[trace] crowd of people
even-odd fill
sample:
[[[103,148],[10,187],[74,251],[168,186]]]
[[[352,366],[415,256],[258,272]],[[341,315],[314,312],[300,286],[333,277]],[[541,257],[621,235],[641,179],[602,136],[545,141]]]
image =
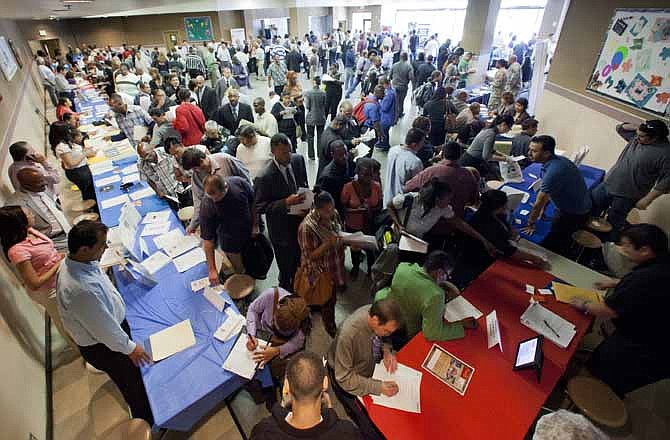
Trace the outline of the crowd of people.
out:
[[[264,291],[251,303],[247,316],[247,349],[259,350],[256,338],[269,334],[273,342],[253,356],[269,364],[276,383],[284,386],[284,407],[274,407],[271,417],[254,428],[251,438],[383,438],[357,400],[365,394],[395,396],[399,385],[371,378],[375,364],[381,361],[390,372],[397,368],[395,353],[420,331],[431,342],[462,338],[477,322],[471,318],[451,323],[443,320],[445,300],[454,296],[498,258],[509,258],[530,266],[547,268],[545,260],[518,247],[519,231],[510,223],[506,192],[486,188],[485,181],[499,176],[494,163],[512,160],[495,148],[496,137],[519,125],[522,131],[512,139],[512,154],[542,165],[542,182],[523,233],[532,234],[550,200],[556,209],[544,246],[568,256],[572,233],[582,228],[590,217],[606,214],[614,229],[612,237],[637,266],[630,274],[605,286],[615,289],[602,304],[574,303],[583,312],[614,319],[618,330],[597,349],[587,366],[620,395],[667,376],[667,355],[659,339],[663,329],[642,332],[643,325],[661,326],[661,317],[649,318],[649,303],[668,304],[658,288],[670,274],[667,234],[653,225],[627,225],[626,216],[632,208],[645,209],[656,198],[670,191],[670,149],[667,126],[660,119],[617,127],[628,144],[602,182],[590,190],[575,163],[556,153],[556,139],[538,134],[538,121],[528,114],[515,55],[497,61],[487,113],[481,116],[479,103],[468,103],[467,85],[472,73],[471,54],[431,36],[422,48],[414,30],[405,40],[398,33],[358,34],[337,30],[319,38],[311,32],[300,39],[287,37],[193,46],[185,42],[167,53],[124,46],[120,49],[87,47],[37,58],[47,91],[54,99],[59,120],[52,124],[49,141],[66,177],[79,187],[83,200],[96,198],[87,158],[94,153],[79,130],[79,116],[73,107],[79,78],[85,78],[108,96],[111,122],[120,130],[111,140],[127,139],[137,151],[140,176],[175,209],[193,204],[195,212],[186,230],[202,238],[211,285],[220,285],[228,274],[216,268],[215,249],[225,252],[235,273],[245,273],[244,248],[267,230],[279,271],[277,287]],[[60,172],[27,142],[16,142],[9,149],[13,162],[9,170],[16,192],[0,211],[2,248],[35,300],[44,306],[58,328],[89,364],[111,375],[136,417],[153,420],[138,367],[151,361],[141,345],[132,340],[121,295],[97,263],[106,246],[107,226],[91,220],[71,225],[61,210],[59,199]],[[375,285],[373,302],[353,312],[338,326],[335,320],[335,303],[350,279],[360,277],[364,255],[369,278],[385,251],[348,246],[341,232],[359,232],[397,239],[405,233],[428,242],[427,254],[399,251],[389,279]],[[319,311],[332,341],[325,366],[317,355],[302,351],[310,328],[310,311]],[[390,145],[390,130],[406,113],[406,98],[410,93],[421,114],[412,121],[401,145]],[[339,420],[332,409],[320,411],[330,386],[356,425]],[[315,184],[308,183],[305,159],[297,150],[299,142],[306,142],[308,160],[319,160]],[[253,75],[268,84],[268,98],[248,97]],[[386,169],[368,153],[358,154],[361,143],[387,153]],[[313,88],[303,91],[299,80],[304,71]],[[309,187],[315,192],[312,206],[303,206]],[[345,253],[351,254],[352,268],[346,273]],[[145,127],[148,134],[136,139],[137,127]]]

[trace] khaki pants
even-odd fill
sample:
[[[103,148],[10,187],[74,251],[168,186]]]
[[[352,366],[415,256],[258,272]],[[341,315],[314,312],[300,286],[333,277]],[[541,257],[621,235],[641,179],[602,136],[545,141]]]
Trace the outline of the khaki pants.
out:
[[[78,346],[64,327],[58,308],[54,289],[41,295],[37,295],[33,296],[33,299],[44,308],[47,313],[59,332],[71,347],[75,348],[78,352]]]

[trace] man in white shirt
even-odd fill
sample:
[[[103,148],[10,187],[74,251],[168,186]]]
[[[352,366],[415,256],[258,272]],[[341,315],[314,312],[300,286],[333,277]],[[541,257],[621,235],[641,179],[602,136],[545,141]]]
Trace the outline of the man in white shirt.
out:
[[[263,136],[257,134],[253,125],[247,125],[239,129],[239,137],[240,143],[237,149],[236,156],[239,160],[245,164],[249,171],[252,182],[256,176],[272,159],[270,144],[270,138]]]
[[[38,70],[42,79],[42,83],[54,107],[58,105],[58,100],[55,89],[55,75],[53,71],[48,67],[46,65],[45,59],[41,57],[37,57]]]
[[[432,35],[429,41],[425,43],[424,49],[425,56],[432,55],[434,59],[437,57],[439,45],[435,37],[435,35]]]
[[[278,131],[277,119],[270,113],[266,111],[264,98],[258,97],[253,101],[254,117],[254,125],[267,136],[270,137],[274,136]]]
[[[404,145],[395,146],[390,149],[388,154],[386,174],[384,180],[385,184],[383,193],[384,207],[398,194],[402,193],[405,185],[409,180],[423,170],[423,164],[417,154],[423,146],[425,138],[425,133],[421,130],[412,127],[407,133]]]

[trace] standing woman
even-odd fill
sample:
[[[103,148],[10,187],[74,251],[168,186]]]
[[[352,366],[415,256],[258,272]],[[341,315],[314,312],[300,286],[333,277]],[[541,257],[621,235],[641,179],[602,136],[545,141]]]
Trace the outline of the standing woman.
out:
[[[298,230],[298,241],[301,252],[301,263],[296,276],[295,285],[305,284],[322,286],[330,289],[320,298],[304,298],[308,305],[320,305],[322,317],[325,329],[333,338],[336,332],[335,315],[336,293],[336,287],[344,286],[345,282],[344,265],[344,247],[338,235],[342,228],[333,198],[328,192],[322,191],[315,196],[313,207],[301,223]],[[296,287],[296,293],[301,294],[300,289]]]
[[[52,124],[49,133],[49,141],[55,156],[59,159],[64,170],[67,178],[79,188],[83,200],[96,200],[95,187],[93,181],[91,172],[87,162],[87,157],[91,157],[96,154],[92,149],[84,148],[73,141],[73,133],[67,122],[57,121]]]
[[[56,275],[60,267],[60,263],[64,255],[57,252],[52,240],[32,227],[34,221],[32,212],[28,209],[17,206],[5,206],[0,209],[0,241],[7,258],[16,269],[31,299],[35,302],[43,306],[60,333],[72,347],[77,348],[77,346],[64,328],[57,306],[55,290],[56,286]]]
[[[356,180],[344,184],[340,198],[346,212],[345,217],[345,224],[349,232],[356,232],[361,231],[367,235],[374,235],[374,219],[381,210],[382,206],[382,196],[381,185],[373,179],[373,168],[372,159],[362,158],[356,162]],[[359,268],[362,258],[362,251],[351,248],[352,267],[351,276],[355,279],[359,273]],[[371,250],[366,250],[368,274],[370,276],[375,257],[375,253]]]

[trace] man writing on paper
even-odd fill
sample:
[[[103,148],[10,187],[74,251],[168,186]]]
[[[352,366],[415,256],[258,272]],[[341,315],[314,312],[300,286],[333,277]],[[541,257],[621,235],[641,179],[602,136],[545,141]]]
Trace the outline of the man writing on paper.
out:
[[[297,194],[298,188],[304,188],[308,186],[306,169],[304,157],[299,154],[291,152],[292,148],[290,140],[286,135],[279,133],[272,136],[270,143],[272,160],[265,168],[260,171],[254,182],[255,200],[259,213],[266,215],[269,237],[273,247],[279,270],[279,286],[288,290],[293,290],[293,279],[299,263],[301,254],[297,239],[299,226],[307,210],[301,215],[290,215],[290,208],[301,203],[305,200],[305,194]]]
[[[430,341],[443,341],[464,338],[464,328],[475,328],[477,324],[475,319],[471,317],[458,322],[451,323],[444,321],[445,303],[445,290],[450,290],[445,283],[449,278],[452,267],[449,255],[445,252],[437,250],[430,253],[422,267],[415,263],[400,263],[397,268],[392,280],[391,286],[381,290],[374,296],[377,301],[386,298],[395,300],[400,306],[404,320],[404,326],[393,337],[394,347],[398,349],[404,345],[419,332],[423,331],[425,338]],[[457,291],[448,293],[458,295]]]
[[[668,250],[668,238],[665,232],[656,226],[648,224],[637,224],[620,231],[619,250],[637,266],[621,279],[595,284],[596,289],[613,288],[612,292],[606,296],[604,303],[595,303],[575,298],[572,305],[587,313],[603,319],[612,319],[617,331],[608,337],[596,348],[586,366],[592,374],[606,383],[623,399],[626,394],[645,385],[670,377],[670,355],[667,349],[667,312],[670,307],[670,297],[666,289],[670,282],[670,256]]]
[[[125,304],[121,296],[105,273],[101,270],[98,262],[107,247],[107,228],[103,223],[84,220],[73,227],[68,236],[68,244],[69,254],[63,262],[57,280],[57,302],[64,326],[78,345],[82,357],[94,367],[107,373],[120,390],[131,409],[132,417],[144,419],[153,426],[153,417],[139,367],[151,363],[151,358],[138,343],[132,342],[129,324],[125,319],[126,311]]]
[[[217,243],[231,262],[235,273],[240,274],[245,272],[241,253],[250,238],[259,234],[258,223],[252,188],[248,181],[238,176],[225,177],[218,175],[212,175],[205,178],[204,189],[206,195],[202,201],[200,213],[201,236],[207,261],[209,281],[214,287],[220,283],[214,253]]]
[[[137,153],[139,158],[138,165],[138,169],[141,179],[147,182],[160,198],[164,198],[169,197],[168,202],[172,208],[176,210],[183,200],[185,207],[187,202],[183,195],[183,186],[181,182],[177,181],[174,170],[176,162],[174,158],[166,153],[162,148],[152,148],[150,145],[140,142],[137,148]]]
[[[555,154],[555,147],[556,143],[553,137],[545,135],[532,137],[529,148],[529,155],[532,161],[542,164],[542,185],[528,217],[527,225],[522,231],[527,234],[532,235],[535,231],[535,223],[542,214],[548,203],[552,201],[556,208],[549,233],[541,244],[546,248],[562,255],[566,254],[572,241],[572,234],[583,226],[588,219],[591,208],[591,199],[582,175],[573,162],[566,158]]]
[[[382,342],[382,338],[387,338],[398,329],[403,318],[400,305],[394,299],[384,299],[361,307],[348,317],[340,327],[327,355],[328,374],[335,393],[351,418],[357,425],[366,439],[383,439],[384,437],[372,423],[357,396],[382,394],[389,397],[396,395],[399,391],[398,384],[392,381],[383,382],[372,377],[376,364],[383,360],[385,368],[392,373],[397,369],[397,360],[389,343]]]
[[[329,381],[321,357],[311,352],[304,352],[296,355],[288,364],[286,371],[286,376],[283,382],[284,398],[284,406],[276,405],[272,410],[272,414],[257,424],[253,429],[250,436],[250,440],[289,440],[308,439],[335,440],[358,440],[362,438],[354,425],[348,421],[340,420],[332,407],[327,391]]]

